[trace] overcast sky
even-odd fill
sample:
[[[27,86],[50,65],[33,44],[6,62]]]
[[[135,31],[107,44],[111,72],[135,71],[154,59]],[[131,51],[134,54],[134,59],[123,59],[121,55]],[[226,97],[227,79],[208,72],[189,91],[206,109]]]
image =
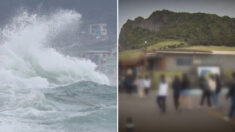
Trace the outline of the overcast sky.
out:
[[[46,13],[52,11],[56,9],[70,9],[75,10],[81,14],[82,14],[82,20],[87,22],[88,21],[93,21],[97,23],[111,23],[113,27],[114,25],[116,28],[116,21],[117,15],[116,17],[117,9],[116,0],[0,0],[0,26],[4,24],[6,24],[10,17],[14,16],[16,13],[16,11],[23,7],[24,8],[25,8],[31,12],[36,12],[38,11],[42,13]]]
[[[158,10],[166,9],[174,11],[195,12],[202,12],[216,14],[220,16],[222,16],[226,15],[231,17],[235,17],[235,0],[119,0],[119,30],[120,30],[123,24],[129,19],[133,19],[137,17],[137,16],[141,16],[145,18],[147,18],[153,11]]]

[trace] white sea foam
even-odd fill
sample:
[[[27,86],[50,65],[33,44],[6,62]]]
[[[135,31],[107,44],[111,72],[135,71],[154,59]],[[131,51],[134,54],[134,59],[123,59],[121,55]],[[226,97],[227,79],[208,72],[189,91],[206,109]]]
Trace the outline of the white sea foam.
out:
[[[50,39],[55,39],[57,34],[65,30],[70,27],[74,28],[78,28],[81,17],[79,13],[69,10],[60,10],[55,13],[48,15],[43,15],[31,14],[26,11],[23,11],[13,18],[11,22],[3,28],[1,29],[0,33],[1,37],[0,52],[0,86],[4,86],[18,88],[44,88],[68,84],[79,81],[91,81],[102,84],[108,84],[109,82],[108,78],[103,74],[97,71],[96,70],[96,65],[89,60],[84,59],[80,59],[64,55],[58,52],[54,49],[49,46]]]

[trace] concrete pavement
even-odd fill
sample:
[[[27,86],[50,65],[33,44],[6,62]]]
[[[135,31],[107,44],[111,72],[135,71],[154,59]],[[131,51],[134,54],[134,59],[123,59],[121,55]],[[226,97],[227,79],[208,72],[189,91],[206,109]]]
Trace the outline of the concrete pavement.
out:
[[[191,132],[235,132],[235,121],[227,122],[224,119],[224,115],[228,112],[229,101],[224,99],[224,95],[220,95],[220,105],[215,108],[199,107],[200,95],[195,95],[191,96],[192,100],[193,108],[191,109],[187,109],[181,105],[180,111],[175,111],[171,91],[169,91],[169,95],[167,99],[167,110],[166,114],[162,114],[159,109],[156,103],[156,91],[152,90],[149,95],[143,98],[139,98],[136,94],[130,95],[123,93],[119,93],[119,132],[126,132],[126,121],[128,117],[132,117],[133,121],[135,132]]]

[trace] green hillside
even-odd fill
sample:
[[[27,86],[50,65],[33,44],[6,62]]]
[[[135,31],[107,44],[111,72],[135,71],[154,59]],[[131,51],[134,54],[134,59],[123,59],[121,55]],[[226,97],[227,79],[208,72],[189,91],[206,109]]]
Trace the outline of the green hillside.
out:
[[[119,40],[119,47],[120,51],[132,49],[152,48],[156,47],[161,49],[174,48],[181,48],[196,46],[235,46],[235,19],[227,16],[221,17],[214,14],[197,13],[175,12],[165,10],[156,11],[151,14],[149,18],[145,19],[141,17],[139,17],[134,20],[128,20],[123,26],[120,33]],[[171,42],[172,43],[164,45],[156,45],[157,43],[166,42]]]

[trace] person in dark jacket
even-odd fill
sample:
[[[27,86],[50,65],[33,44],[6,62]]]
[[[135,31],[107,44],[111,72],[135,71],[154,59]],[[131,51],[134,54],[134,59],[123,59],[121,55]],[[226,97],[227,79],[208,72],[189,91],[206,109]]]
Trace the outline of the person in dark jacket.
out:
[[[181,82],[179,77],[177,76],[175,76],[173,82],[172,81],[173,95],[175,108],[177,111],[179,106],[180,105],[179,100],[181,88]]]
[[[219,94],[221,90],[222,85],[220,76],[217,74],[215,75],[216,87],[216,98],[215,102],[216,100],[216,104],[219,104]]]
[[[131,70],[129,68],[127,71],[127,74],[124,79],[123,84],[124,88],[125,88],[127,93],[130,94],[132,94],[133,90],[134,92],[135,87],[136,87],[134,83],[135,79],[134,78]]]
[[[226,118],[224,119],[229,120],[232,118],[234,110],[235,110],[235,72],[231,75],[233,76],[233,80],[229,86],[229,90],[226,96],[227,99],[230,98],[230,105],[229,112]]]
[[[187,106],[188,109],[192,109],[192,101],[190,95],[190,81],[186,73],[184,73],[182,78],[181,87],[182,85],[181,90],[181,95],[183,103]]]
[[[202,89],[202,94],[200,104],[202,107],[206,98],[207,101],[207,105],[210,107],[211,107],[211,103],[210,96],[211,96],[208,84],[206,79],[205,76],[201,76],[199,80],[199,84],[201,89]]]

